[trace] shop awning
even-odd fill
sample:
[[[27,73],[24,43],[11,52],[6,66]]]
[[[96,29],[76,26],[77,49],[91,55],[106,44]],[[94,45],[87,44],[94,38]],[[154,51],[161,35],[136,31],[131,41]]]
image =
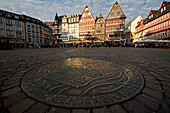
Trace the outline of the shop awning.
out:
[[[77,44],[81,43],[81,41],[80,41],[76,41],[72,43]]]
[[[96,41],[93,42],[95,43],[104,43],[104,41],[98,40]]]
[[[140,41],[136,41],[133,43],[170,43],[170,40],[141,40]]]
[[[72,44],[74,42],[64,42],[64,44]]]
[[[84,40],[86,41],[77,41],[73,42],[74,44],[87,43],[92,43],[92,41],[88,40]]]

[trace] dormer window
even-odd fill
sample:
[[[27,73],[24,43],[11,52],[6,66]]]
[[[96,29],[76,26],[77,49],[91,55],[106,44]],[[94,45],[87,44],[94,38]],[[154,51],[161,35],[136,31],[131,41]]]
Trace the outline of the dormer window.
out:
[[[15,15],[15,19],[20,19],[18,18],[20,17]]]
[[[7,17],[11,17],[11,14],[6,14]]]
[[[164,12],[166,9],[166,5],[164,8]]]
[[[30,18],[25,18],[29,21],[30,21]]]
[[[166,10],[166,6],[162,8],[161,11],[162,12]]]
[[[153,18],[153,14],[149,16],[149,19]]]
[[[2,15],[2,12],[0,12],[0,15]]]

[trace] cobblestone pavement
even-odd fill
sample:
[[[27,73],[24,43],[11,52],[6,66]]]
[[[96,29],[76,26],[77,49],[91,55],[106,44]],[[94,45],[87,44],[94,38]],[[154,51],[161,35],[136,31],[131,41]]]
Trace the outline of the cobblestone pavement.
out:
[[[0,111],[3,113],[64,113],[170,113],[170,53],[170,49],[165,49],[143,48],[46,48],[42,49],[22,49],[10,50],[6,51],[2,50],[0,52]],[[87,109],[73,109],[59,108],[52,106],[47,105],[30,98],[24,93],[20,87],[20,83],[21,79],[26,72],[38,65],[55,61],[62,58],[73,58],[71,57],[94,58],[92,59],[98,58],[112,62],[113,61],[125,63],[130,65],[137,70],[142,74],[145,80],[145,85],[142,91],[136,96],[129,100],[115,105],[102,107],[103,108]]]

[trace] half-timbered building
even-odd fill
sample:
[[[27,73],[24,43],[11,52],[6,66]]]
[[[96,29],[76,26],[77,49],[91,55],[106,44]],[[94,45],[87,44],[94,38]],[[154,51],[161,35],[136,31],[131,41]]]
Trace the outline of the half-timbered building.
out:
[[[117,1],[116,1],[111,10],[106,19],[106,39],[111,40],[121,40],[123,34],[125,22],[126,17],[123,12],[120,6]]]
[[[95,31],[95,37],[101,40],[105,40],[105,20],[102,15],[101,12],[99,16],[99,17],[96,18]]]
[[[79,22],[79,39],[82,40],[86,40],[84,39],[94,37],[94,33],[95,23],[95,19],[92,14],[89,8],[87,7],[89,6],[86,6],[83,13],[81,18]]]

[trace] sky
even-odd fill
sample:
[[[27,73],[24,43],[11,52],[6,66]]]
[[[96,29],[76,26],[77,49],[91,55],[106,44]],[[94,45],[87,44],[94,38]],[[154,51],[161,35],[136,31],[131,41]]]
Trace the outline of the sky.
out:
[[[27,15],[35,18],[39,19],[44,22],[50,21],[54,21],[54,18],[57,11],[58,16],[67,15],[68,18],[70,15],[77,14],[82,14],[86,5],[88,6],[94,17],[95,19],[101,12],[105,20],[108,15],[116,0],[0,0],[0,9],[13,12],[15,13]],[[156,10],[158,10],[160,7],[163,1],[164,0],[117,0],[124,13],[127,17],[126,20],[126,24],[127,24],[140,14],[143,18],[146,18],[148,15],[151,9]],[[166,0],[168,1],[170,0]]]

